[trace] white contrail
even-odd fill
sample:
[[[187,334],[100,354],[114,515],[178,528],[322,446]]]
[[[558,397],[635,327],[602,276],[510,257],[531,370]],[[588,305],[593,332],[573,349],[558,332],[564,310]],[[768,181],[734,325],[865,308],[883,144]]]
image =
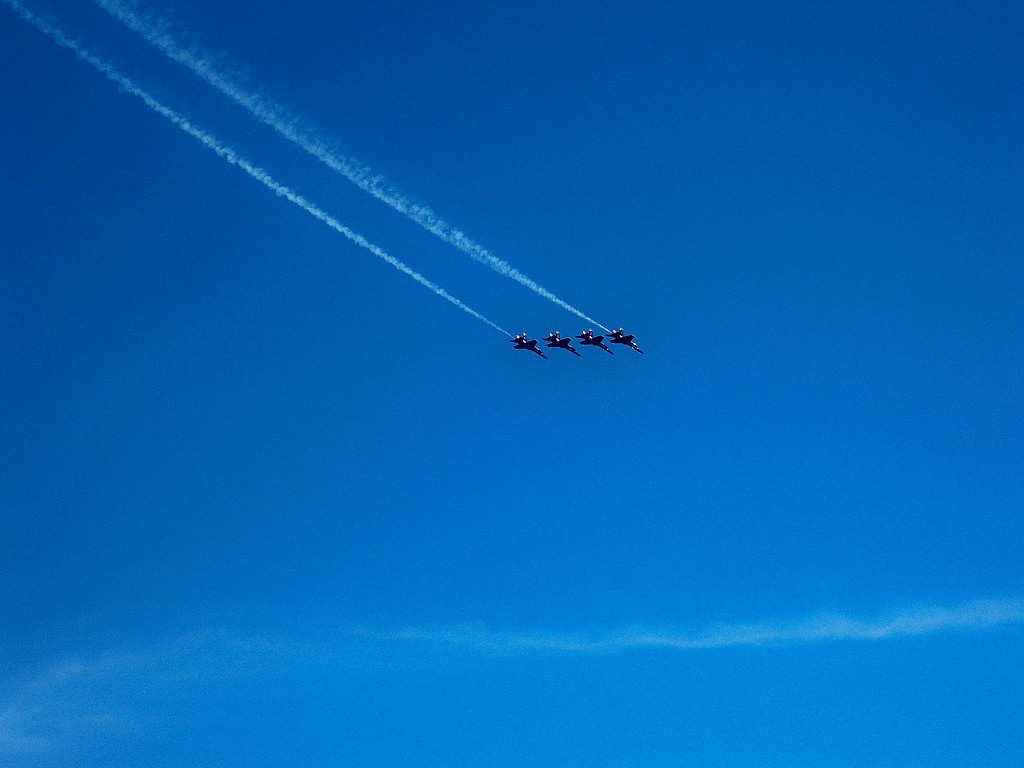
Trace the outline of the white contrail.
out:
[[[232,165],[238,167],[280,196],[285,198],[351,241],[370,252],[467,313],[502,333],[510,335],[507,331],[445,291],[440,287],[346,226],[292,189],[277,181],[264,170],[254,165],[180,114],[164,105],[121,73],[109,63],[94,55],[59,29],[22,6],[15,0],[2,0],[13,10],[59,45],[70,50],[81,60],[89,64],[127,92],[139,98],[150,108],[167,119]]]
[[[181,46],[168,32],[169,24],[163,20],[154,22],[148,14],[117,0],[94,0],[98,5],[170,58],[188,68],[213,87],[238,104],[263,123],[368,193],[474,259],[535,292],[588,322],[609,332],[607,327],[585,314],[487,250],[426,206],[413,201],[390,185],[385,178],[357,160],[342,155],[321,140],[313,137],[286,109],[244,88],[216,66],[212,58],[190,47]]]

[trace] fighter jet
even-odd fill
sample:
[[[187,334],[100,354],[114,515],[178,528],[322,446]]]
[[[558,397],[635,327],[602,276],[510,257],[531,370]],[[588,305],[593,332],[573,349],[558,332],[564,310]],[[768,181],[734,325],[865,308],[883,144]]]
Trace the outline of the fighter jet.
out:
[[[624,334],[623,329],[619,328],[618,330],[611,333],[609,337],[609,343],[625,344],[638,352],[643,353],[639,348],[634,341],[635,336],[632,334]]]
[[[525,331],[522,334],[509,341],[515,345],[514,348],[528,350],[532,351],[539,355],[543,358],[547,359],[545,354],[537,348],[538,340],[527,340],[527,335]]]
[[[582,341],[580,341],[581,345],[590,345],[600,347],[610,354],[615,354],[603,343],[604,335],[599,335],[595,336],[592,329],[589,329],[582,334],[575,336]]]
[[[559,347],[567,350],[577,356],[581,356],[571,345],[571,338],[561,338],[558,330],[543,339],[548,342],[547,347]]]

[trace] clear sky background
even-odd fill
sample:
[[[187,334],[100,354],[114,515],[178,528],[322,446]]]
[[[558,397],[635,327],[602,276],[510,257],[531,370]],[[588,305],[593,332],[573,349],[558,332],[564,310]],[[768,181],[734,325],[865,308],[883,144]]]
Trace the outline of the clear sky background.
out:
[[[4,1],[0,31],[0,763],[21,766],[249,765],[318,766],[1022,765],[1024,758],[1024,67],[1024,6],[1014,2],[859,3],[444,2],[261,0],[260,4],[174,0],[155,8],[235,80],[287,107],[305,126],[600,323],[634,332],[643,351],[530,354],[260,185],[24,21]],[[323,167],[90,2],[24,2],[163,102],[506,330],[576,335],[586,322],[464,255]]]

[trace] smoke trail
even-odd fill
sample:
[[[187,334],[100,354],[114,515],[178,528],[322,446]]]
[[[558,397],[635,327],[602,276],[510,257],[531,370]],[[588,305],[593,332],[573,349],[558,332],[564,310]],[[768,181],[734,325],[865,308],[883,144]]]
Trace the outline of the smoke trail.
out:
[[[209,84],[244,108],[256,118],[354,184],[433,234],[504,276],[510,278],[606,332],[611,330],[580,311],[498,257],[439,216],[427,206],[414,202],[391,186],[384,177],[358,161],[340,154],[322,141],[313,137],[283,108],[245,89],[216,67],[212,59],[193,48],[183,47],[169,35],[167,21],[153,22],[145,15],[117,0],[94,0],[98,5],[175,61],[187,67]]]
[[[15,0],[2,0],[25,20],[33,25],[59,45],[70,50],[81,60],[89,64],[127,92],[139,98],[154,111],[166,118],[229,163],[241,169],[280,196],[285,198],[351,241],[370,252],[470,315],[506,335],[511,334],[377,246],[344,225],[317,206],[290,188],[277,181],[265,171],[250,162],[178,113],[164,105],[123,75],[109,63],[92,54],[60,30],[23,7]]]

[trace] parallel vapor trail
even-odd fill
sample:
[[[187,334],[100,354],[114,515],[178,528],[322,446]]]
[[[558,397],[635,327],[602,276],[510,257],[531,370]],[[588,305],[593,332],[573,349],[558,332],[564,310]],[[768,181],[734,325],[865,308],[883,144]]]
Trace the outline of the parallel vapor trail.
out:
[[[148,15],[117,0],[94,0],[98,5],[170,58],[188,68],[210,85],[245,109],[253,116],[363,190],[477,261],[486,265],[606,332],[611,330],[585,314],[487,250],[425,205],[414,202],[391,186],[383,176],[355,159],[342,155],[319,139],[315,138],[281,107],[244,88],[216,66],[211,57],[177,43],[167,30],[169,25],[163,21],[154,22]]]
[[[76,57],[90,65],[124,90],[140,99],[150,108],[167,119],[229,163],[241,169],[277,194],[293,203],[357,245],[367,250],[475,318],[506,335],[511,335],[502,328],[380,248],[346,226],[292,189],[277,181],[264,170],[254,165],[180,114],[164,105],[121,73],[109,63],[92,54],[76,41],[57,28],[23,7],[15,0],[2,0],[22,18],[33,25],[59,45],[72,51]]]

